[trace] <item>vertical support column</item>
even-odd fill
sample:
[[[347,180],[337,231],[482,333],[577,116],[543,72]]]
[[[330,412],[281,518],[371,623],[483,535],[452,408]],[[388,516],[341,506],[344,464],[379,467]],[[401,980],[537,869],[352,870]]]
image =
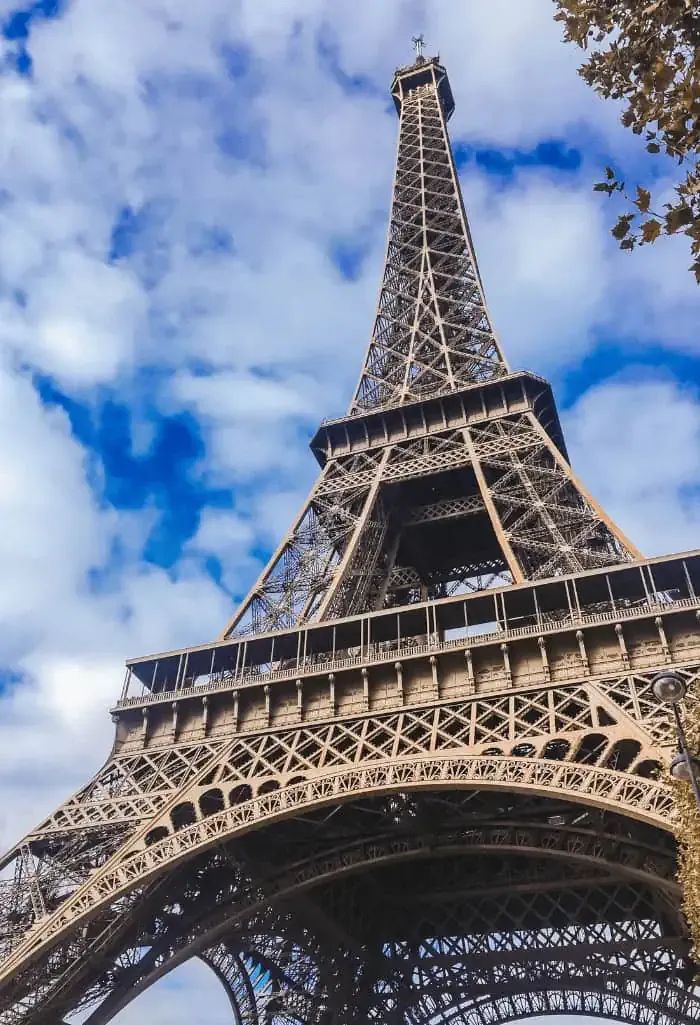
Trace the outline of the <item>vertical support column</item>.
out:
[[[433,695],[435,699],[439,699],[439,690],[438,667],[437,659],[435,655],[430,655],[430,661],[432,677],[432,683]]]
[[[576,639],[578,643],[579,653],[583,670],[586,675],[590,675],[590,668],[585,643],[584,632],[580,629],[576,631]]]
[[[404,702],[404,693],[403,678],[402,663],[398,660],[394,665],[396,673],[397,685],[397,695],[402,705]]]
[[[606,528],[619,546],[620,550],[636,560],[643,560],[643,555],[621,531],[587,489],[573,471],[571,466],[554,443],[547,432],[542,426],[536,416],[530,414],[529,418],[532,426],[539,436],[543,445],[548,451],[559,468],[568,478],[570,482],[597,518]]]
[[[469,452],[480,493],[497,539],[510,572],[514,583],[525,583],[525,578],[502,523],[494,502],[483,471],[471,433],[467,428],[462,433]]]
[[[473,666],[472,653],[471,649],[467,648],[464,653],[466,663],[467,685],[467,689],[468,693],[475,693],[475,679]]]
[[[666,635],[662,617],[658,616],[655,619],[655,625],[656,625],[665,662],[670,662],[672,659],[671,654]]]
[[[315,613],[315,618],[319,620],[328,617],[334,600],[339,593],[352,568],[354,559],[359,550],[361,540],[366,534],[369,521],[376,504],[385,467],[389,460],[392,448],[387,448],[382,455],[374,471],[374,478],[365,496],[362,510],[356,521],[351,537],[348,541],[323,598]],[[353,612],[352,608],[343,609],[342,614],[347,615]],[[372,566],[364,566],[365,571],[370,570],[375,565],[372,560]]]
[[[121,701],[124,701],[128,696],[132,673],[131,667],[127,667],[125,671],[125,676],[120,698]]]
[[[508,645],[505,643],[501,643],[500,648],[503,659],[505,676],[508,685],[512,685],[512,674],[509,651]]]
[[[546,642],[544,636],[539,636],[537,640],[540,652],[543,673],[545,682],[550,682],[551,678],[551,674],[548,657]]]
[[[622,661],[625,668],[629,668],[630,664],[629,655],[627,649],[622,625],[619,623],[615,625],[615,631],[617,638]]]

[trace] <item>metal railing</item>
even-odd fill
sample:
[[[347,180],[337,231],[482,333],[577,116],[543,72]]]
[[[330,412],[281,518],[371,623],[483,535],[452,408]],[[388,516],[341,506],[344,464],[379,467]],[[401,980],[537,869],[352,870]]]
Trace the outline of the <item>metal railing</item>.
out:
[[[115,710],[173,701],[217,692],[221,690],[254,687],[276,682],[334,673],[344,670],[438,654],[457,649],[467,649],[505,643],[523,638],[544,636],[567,629],[628,621],[637,618],[695,608],[700,610],[700,598],[684,598],[672,601],[649,602],[632,608],[587,613],[574,610],[567,616],[548,622],[544,616],[539,622],[519,627],[497,626],[481,633],[466,632],[455,638],[443,639],[436,637],[420,643],[407,642],[395,647],[382,648],[381,644],[370,645],[368,649],[355,655],[334,656],[308,656],[293,667],[273,669],[258,667],[246,667],[236,672],[225,670],[197,677],[200,682],[174,689],[124,698],[116,704]]]

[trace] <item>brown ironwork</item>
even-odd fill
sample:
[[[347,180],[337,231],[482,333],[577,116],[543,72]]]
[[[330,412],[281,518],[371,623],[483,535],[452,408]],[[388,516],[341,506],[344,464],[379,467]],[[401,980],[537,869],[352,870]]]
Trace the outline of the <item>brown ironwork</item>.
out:
[[[573,475],[550,389],[541,377],[509,370],[489,318],[445,126],[454,106],[445,70],[416,37],[416,63],[396,71],[392,91],[401,119],[385,267],[374,328],[349,415],[321,425],[311,444],[322,470],[310,496],[260,578],[217,642],[131,660],[114,714],[114,752],[93,779],[6,854],[0,890],[0,1022],[4,1025],[53,1025],[77,1013],[90,1025],[101,1025],[188,957],[202,957],[227,989],[236,1025],[482,1025],[548,1013],[587,1013],[641,1023],[699,1022],[700,1010],[676,874],[676,801],[665,771],[676,744],[672,718],[651,693],[654,674],[672,665],[689,685],[688,715],[700,673],[700,552],[644,560]]]

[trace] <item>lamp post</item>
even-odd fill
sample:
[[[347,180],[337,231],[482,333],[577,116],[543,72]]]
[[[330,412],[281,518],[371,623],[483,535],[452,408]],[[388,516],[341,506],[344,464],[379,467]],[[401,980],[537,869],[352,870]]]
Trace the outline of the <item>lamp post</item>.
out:
[[[690,752],[680,712],[679,705],[687,693],[687,683],[679,673],[668,670],[656,674],[652,681],[652,692],[658,701],[671,706],[673,713],[680,750],[672,759],[670,769],[673,778],[690,782],[698,809],[700,807],[700,783],[698,777],[699,760]]]

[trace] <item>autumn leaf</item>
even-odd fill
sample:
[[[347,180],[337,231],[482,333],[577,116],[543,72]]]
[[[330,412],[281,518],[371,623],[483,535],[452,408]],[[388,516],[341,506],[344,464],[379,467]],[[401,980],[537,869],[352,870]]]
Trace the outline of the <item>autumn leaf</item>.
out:
[[[693,212],[690,207],[682,205],[671,208],[665,218],[666,226],[666,234],[673,234],[693,221]]]
[[[621,123],[643,139],[649,155],[663,159],[672,158],[678,168],[673,186],[675,194],[665,206],[662,217],[653,213],[650,189],[637,185],[634,196],[628,195],[614,168],[605,167],[605,180],[594,184],[594,190],[625,201],[628,207],[619,212],[612,233],[626,251],[639,244],[656,242],[660,237],[682,233],[689,237],[693,259],[691,273],[700,278],[700,78],[697,61],[700,26],[697,0],[555,0],[555,19],[563,25],[565,39],[588,51],[578,73],[599,95],[619,103]],[[633,222],[632,207],[647,218],[641,223]]]
[[[637,197],[634,203],[642,213],[648,212],[651,200],[651,195],[650,191],[638,185],[637,192]]]
[[[657,70],[655,75],[657,88],[664,89],[668,87],[675,77],[675,69],[668,65],[664,65]]]
[[[612,235],[618,240],[622,240],[629,232],[631,226],[631,222],[635,215],[631,214],[620,216],[617,223],[611,231]]]
[[[654,242],[661,232],[661,222],[656,219],[649,219],[641,224],[640,229],[642,237],[642,242],[647,243]]]

